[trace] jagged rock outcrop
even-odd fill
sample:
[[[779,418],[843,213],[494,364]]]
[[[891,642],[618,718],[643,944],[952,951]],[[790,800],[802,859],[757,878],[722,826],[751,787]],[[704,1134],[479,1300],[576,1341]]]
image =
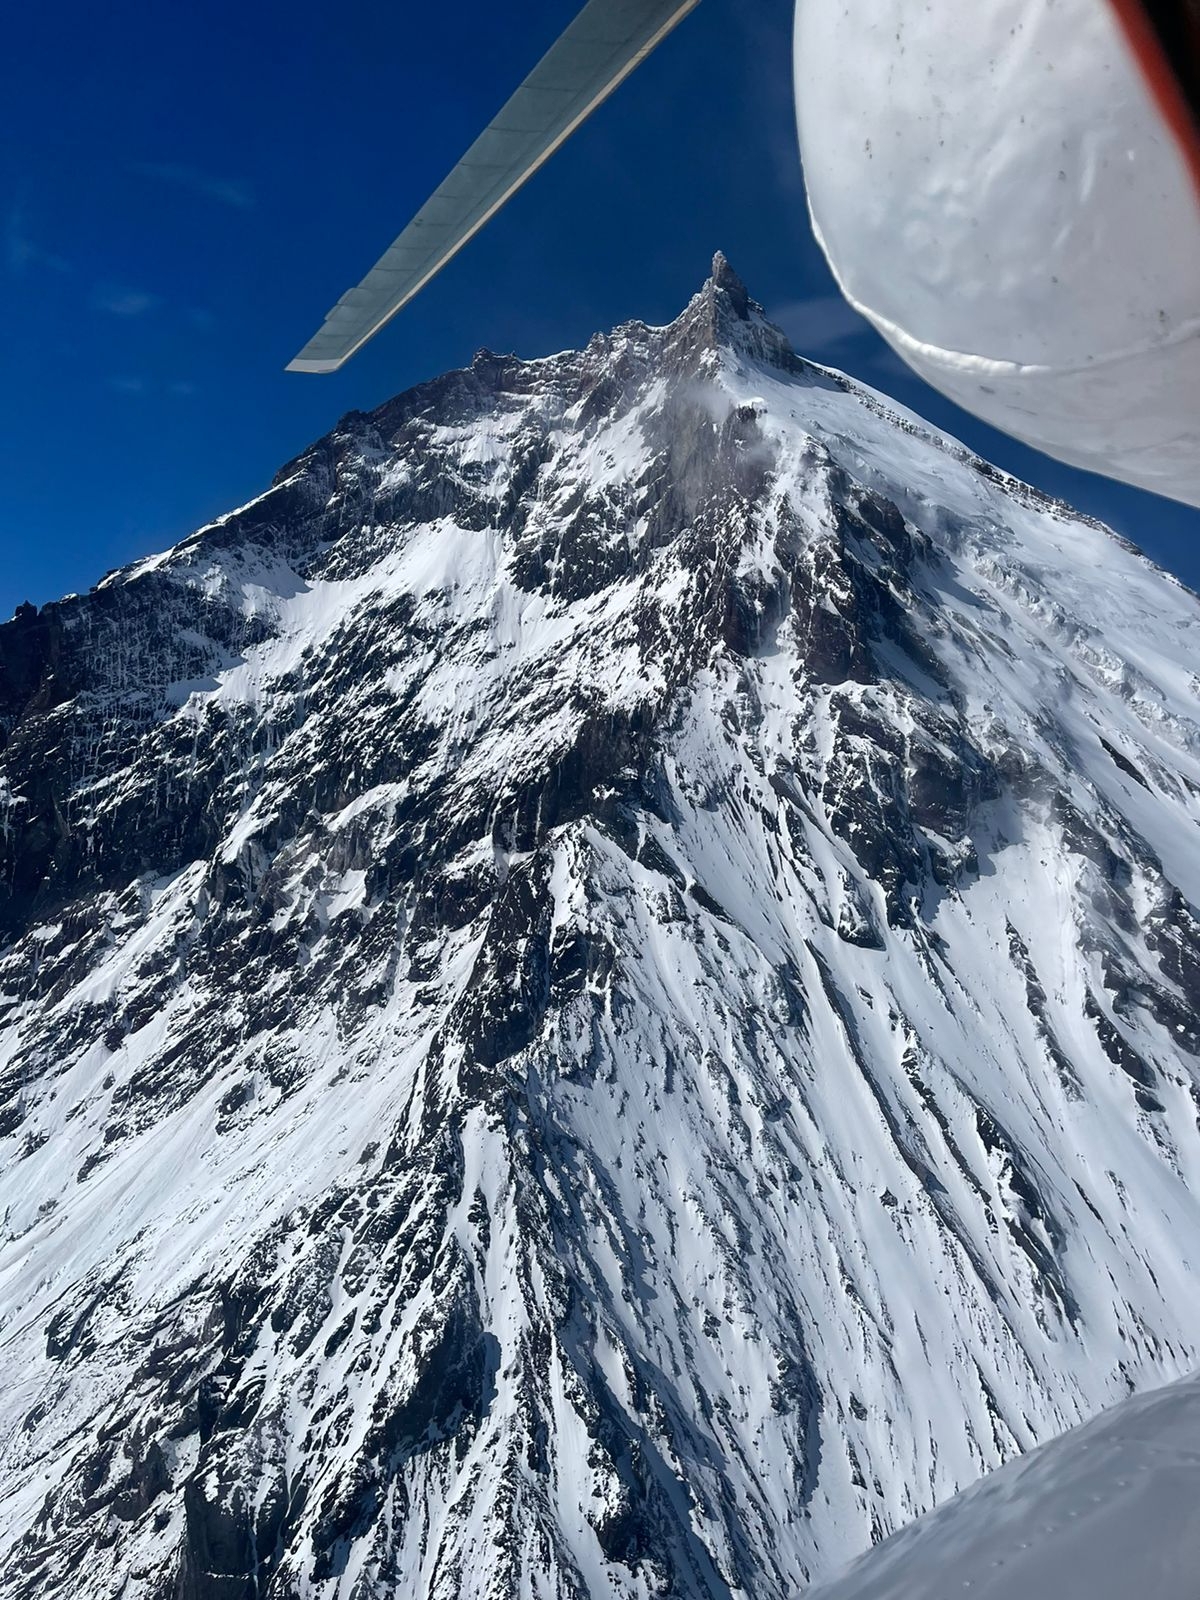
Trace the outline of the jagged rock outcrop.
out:
[[[543,362],[490,355],[340,426],[283,471],[264,497],[166,553],[0,629],[0,1502],[0,1597],[243,1600],[785,1597],[982,1472],[1124,1394],[1187,1370],[1200,1346],[1193,1240],[1200,1225],[1200,722],[1200,604],[1109,533],[1008,479],[855,384],[795,356],[720,257],[710,283],[670,328],[631,326]]]

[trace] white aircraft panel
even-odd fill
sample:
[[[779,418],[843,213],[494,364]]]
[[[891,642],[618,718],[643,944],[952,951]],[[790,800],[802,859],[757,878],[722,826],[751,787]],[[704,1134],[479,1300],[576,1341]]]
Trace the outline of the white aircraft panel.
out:
[[[1145,83],[1112,7],[1092,0],[874,0],[856,4],[801,0],[797,10],[796,77],[801,144],[814,227],[844,294],[920,376],[975,415],[1061,460],[1200,506],[1200,213],[1192,174]]]

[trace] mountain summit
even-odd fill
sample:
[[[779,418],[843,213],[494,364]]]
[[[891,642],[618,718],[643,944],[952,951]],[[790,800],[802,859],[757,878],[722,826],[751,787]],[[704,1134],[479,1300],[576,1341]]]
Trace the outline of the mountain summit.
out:
[[[1185,1373],[1200,1356],[1200,849],[1200,602],[1104,529],[1022,487],[863,387],[797,357],[719,256],[710,282],[670,327],[628,326],[541,362],[492,355],[339,424],[254,502],[168,551],[0,629],[0,1588],[2,1600],[394,1600],[783,1599],[996,1465],[1126,1395]]]

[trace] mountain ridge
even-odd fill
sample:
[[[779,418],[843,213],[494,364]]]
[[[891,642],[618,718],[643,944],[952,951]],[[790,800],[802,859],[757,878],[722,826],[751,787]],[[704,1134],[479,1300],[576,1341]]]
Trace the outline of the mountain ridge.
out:
[[[1200,870],[1195,598],[1105,531],[1020,486],[849,381],[793,354],[721,257],[701,295],[665,330],[634,324],[537,363],[492,356],[337,425],[247,507],[81,596],[0,627],[0,1341],[16,1375],[0,1423],[0,1465],[11,1510],[0,1596],[72,1595],[84,1572],[134,1600],[419,1596],[786,1596],[1014,1452],[1195,1363],[1198,1292],[1186,1253],[1200,1169]]]

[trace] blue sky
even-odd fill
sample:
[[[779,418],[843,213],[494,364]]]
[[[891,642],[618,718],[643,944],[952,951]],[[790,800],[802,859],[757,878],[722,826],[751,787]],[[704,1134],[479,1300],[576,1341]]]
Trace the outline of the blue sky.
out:
[[[839,301],[807,227],[790,95],[790,0],[709,0],[411,308],[340,374],[324,378],[282,371],[336,297],[372,263],[575,11],[576,0],[431,6],[369,0],[211,0],[185,8],[144,0],[63,0],[57,7],[14,7],[7,16],[0,79],[0,276],[6,295],[0,435],[0,612],[88,587],[114,566],[166,545],[263,489],[277,468],[351,409],[366,409],[420,380],[467,361],[479,346],[532,356],[572,346],[626,318],[668,321],[698,286],[719,246],[803,352],[840,366],[887,390],[999,463],[1110,522],[1193,585],[1200,585],[1200,514],[1055,466],[968,419],[915,380]]]

